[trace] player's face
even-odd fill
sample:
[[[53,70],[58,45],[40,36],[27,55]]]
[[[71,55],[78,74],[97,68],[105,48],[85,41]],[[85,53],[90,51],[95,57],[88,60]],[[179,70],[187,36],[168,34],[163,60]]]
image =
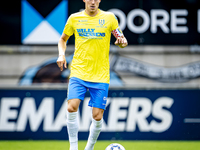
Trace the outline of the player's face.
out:
[[[99,7],[99,2],[100,4],[101,0],[83,0],[85,3],[85,8],[88,13],[93,14],[97,12]]]

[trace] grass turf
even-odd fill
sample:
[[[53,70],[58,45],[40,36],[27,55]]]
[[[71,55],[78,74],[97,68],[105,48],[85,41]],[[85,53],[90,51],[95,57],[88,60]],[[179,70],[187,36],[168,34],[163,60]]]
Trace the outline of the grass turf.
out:
[[[94,150],[105,150],[105,149],[109,144],[114,143],[119,143],[124,146],[126,150],[196,150],[200,149],[200,141],[98,141],[95,146]],[[69,143],[66,141],[34,141],[30,140],[32,141],[0,141],[0,150],[69,150]],[[79,141],[79,150],[84,150],[85,144],[86,146],[86,141]]]

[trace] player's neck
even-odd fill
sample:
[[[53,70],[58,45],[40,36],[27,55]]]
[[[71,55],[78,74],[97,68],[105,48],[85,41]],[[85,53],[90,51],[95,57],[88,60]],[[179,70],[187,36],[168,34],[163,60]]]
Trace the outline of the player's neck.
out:
[[[99,10],[98,8],[97,11],[94,12],[88,11],[86,8],[85,11],[87,14],[88,15],[92,17],[94,17],[98,14]]]

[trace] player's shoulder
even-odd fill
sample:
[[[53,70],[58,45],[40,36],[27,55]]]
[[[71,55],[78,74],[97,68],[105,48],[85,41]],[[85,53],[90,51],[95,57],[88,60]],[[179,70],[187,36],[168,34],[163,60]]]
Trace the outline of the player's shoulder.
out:
[[[70,18],[74,18],[79,17],[84,15],[83,11],[79,11],[81,12],[72,13],[70,16]]]
[[[114,14],[114,13],[107,11],[105,11],[101,10],[101,14],[104,15],[102,16],[110,20],[114,20],[112,19],[116,18]]]
[[[105,15],[113,17],[114,16],[115,16],[113,12],[105,11],[101,10],[101,13]]]

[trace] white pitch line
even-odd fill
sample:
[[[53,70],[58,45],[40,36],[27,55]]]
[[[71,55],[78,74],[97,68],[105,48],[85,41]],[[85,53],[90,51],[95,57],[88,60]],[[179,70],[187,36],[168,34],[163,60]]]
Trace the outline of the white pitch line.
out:
[[[185,118],[184,121],[184,123],[200,123],[200,118]]]

